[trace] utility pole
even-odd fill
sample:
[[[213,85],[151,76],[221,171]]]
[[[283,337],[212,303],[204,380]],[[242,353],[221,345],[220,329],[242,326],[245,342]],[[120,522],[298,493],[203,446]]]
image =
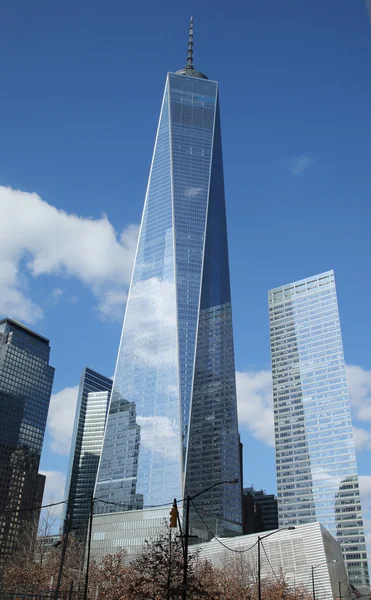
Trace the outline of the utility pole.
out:
[[[84,596],[83,600],[87,600],[88,592],[89,575],[90,557],[91,540],[92,532],[92,524],[94,508],[94,498],[92,495],[90,502],[90,513],[89,524],[88,539],[87,558],[85,578],[85,583]]]

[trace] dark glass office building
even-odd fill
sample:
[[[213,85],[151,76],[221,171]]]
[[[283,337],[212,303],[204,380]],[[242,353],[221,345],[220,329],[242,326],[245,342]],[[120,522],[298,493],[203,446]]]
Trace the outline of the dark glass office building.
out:
[[[120,504],[116,506],[97,503],[96,512],[140,509],[171,502],[174,497],[183,498],[185,494],[193,495],[216,483],[240,478],[240,466],[231,303],[218,84],[193,68],[192,62],[193,30],[191,26],[187,67],[167,76],[146,195],[131,285],[128,297],[95,496]],[[222,485],[197,498],[197,505],[219,517],[218,532],[241,533],[241,483],[234,485]]]
[[[27,512],[28,508],[41,505],[45,482],[45,477],[38,472],[54,375],[54,369],[49,364],[50,345],[48,340],[12,319],[2,319],[0,323],[0,562],[10,556],[22,539],[23,527],[35,527],[36,534],[38,511]]]
[[[101,451],[112,385],[112,380],[86,367],[81,375],[71,446],[69,467],[66,482],[65,496],[68,500],[64,516],[64,530],[71,530],[75,535],[83,540],[85,539],[89,520],[91,499],[93,494]]]
[[[244,523],[244,533],[248,534],[257,532],[270,531],[278,528],[278,507],[277,498],[272,494],[268,494],[263,490],[255,490],[253,486],[248,488],[244,488],[243,493]]]

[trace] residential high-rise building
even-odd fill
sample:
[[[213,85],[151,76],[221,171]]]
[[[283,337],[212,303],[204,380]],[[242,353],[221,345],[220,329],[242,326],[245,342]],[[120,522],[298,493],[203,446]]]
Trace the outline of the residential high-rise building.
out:
[[[134,265],[116,368],[111,401],[96,488],[96,496],[117,505],[96,503],[96,513],[143,509],[171,502],[174,497],[181,499],[186,494],[192,495],[216,483],[240,478],[240,466],[230,285],[218,88],[218,84],[193,68],[193,26],[191,22],[187,66],[167,75]],[[241,482],[235,485],[220,485],[199,497],[196,504],[220,518],[218,531],[241,532]]]
[[[46,424],[55,369],[49,365],[50,346],[49,341],[15,320],[6,318],[0,321],[0,562],[10,556],[20,543],[24,543],[25,536],[36,535],[39,510],[27,511],[41,505],[46,477],[38,473],[40,459]]]
[[[340,543],[351,582],[355,585],[368,585],[369,580],[366,549],[348,391],[335,283],[334,271],[324,273],[269,291],[269,303],[277,473],[279,524],[282,527],[320,521]]]
[[[86,536],[89,519],[91,499],[93,495],[103,440],[108,408],[112,386],[112,380],[86,367],[82,374],[79,388],[71,446],[69,466],[67,475],[65,496],[68,500],[64,516],[64,530],[72,530],[74,534],[84,540]]]

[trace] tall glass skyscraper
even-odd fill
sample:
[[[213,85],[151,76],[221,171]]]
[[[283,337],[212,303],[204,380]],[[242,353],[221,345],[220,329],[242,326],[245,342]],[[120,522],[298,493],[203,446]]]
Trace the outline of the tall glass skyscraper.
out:
[[[185,494],[194,494],[218,482],[240,478],[240,467],[230,286],[218,89],[218,84],[194,69],[192,62],[193,26],[191,22],[187,67],[168,75],[165,86],[132,277],[117,362],[112,395],[95,495],[103,500],[117,502],[118,506],[97,503],[96,512],[144,508],[171,502],[174,497],[183,498]],[[239,484],[219,486],[199,498],[198,504],[217,516],[236,532],[241,531],[241,488]]]
[[[0,323],[0,562],[9,557],[19,544],[24,542],[25,526],[36,535],[39,512],[34,510],[30,513],[27,509],[41,506],[46,476],[38,473],[40,459],[46,424],[55,369],[49,365],[50,346],[49,341],[13,319],[2,319]]]
[[[101,451],[112,385],[112,380],[86,367],[81,377],[76,408],[75,419],[71,445],[70,458],[66,484],[65,496],[68,500],[64,515],[64,531],[72,529],[73,533],[84,541],[87,531],[89,519],[91,498],[93,494]],[[69,516],[69,522],[65,518]]]
[[[269,291],[269,303],[274,409],[279,521],[280,527],[303,524],[315,521],[320,521],[341,544],[350,579],[354,585],[368,585],[369,580],[366,549],[355,452],[334,274],[331,271]]]

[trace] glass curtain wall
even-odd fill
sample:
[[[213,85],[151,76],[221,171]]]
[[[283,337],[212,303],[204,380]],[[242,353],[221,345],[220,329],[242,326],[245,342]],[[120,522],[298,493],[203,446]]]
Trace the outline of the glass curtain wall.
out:
[[[269,294],[269,303],[275,430],[279,521],[280,527],[318,521],[340,542],[350,578],[354,585],[367,585],[369,580],[363,523],[354,443],[334,274],[330,271],[313,277],[271,290]]]
[[[214,483],[240,477],[232,326],[223,173],[217,83],[198,75],[191,77],[181,74],[168,74],[163,99],[129,295],[118,356],[111,403],[95,495],[118,505],[97,505],[96,512],[146,508],[171,502],[174,497],[183,498],[186,489],[191,494]],[[227,485],[202,499],[220,517],[241,523],[241,488]],[[118,424],[124,417],[129,424],[126,434]],[[122,414],[129,411],[128,421]]]

